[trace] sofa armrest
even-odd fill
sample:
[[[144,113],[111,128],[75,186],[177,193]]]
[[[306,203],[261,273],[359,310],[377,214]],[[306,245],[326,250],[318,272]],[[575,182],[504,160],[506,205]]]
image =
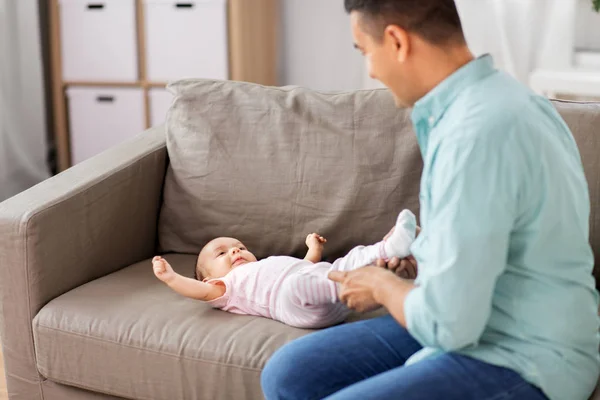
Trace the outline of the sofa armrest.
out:
[[[28,399],[41,398],[40,377],[36,368],[32,330],[32,320],[41,308],[51,300],[76,287],[153,255],[156,245],[157,224],[167,158],[164,128],[158,127],[143,133],[130,140],[68,170],[0,204],[0,327],[9,393],[14,395],[11,399]]]

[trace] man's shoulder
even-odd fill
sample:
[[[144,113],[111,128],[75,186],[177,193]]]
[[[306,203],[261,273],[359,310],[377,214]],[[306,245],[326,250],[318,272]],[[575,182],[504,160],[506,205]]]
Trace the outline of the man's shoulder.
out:
[[[539,103],[541,99],[525,86],[503,73],[498,73],[487,78],[478,83],[467,88],[458,96],[447,112],[448,122],[447,128],[453,132],[452,136],[473,140],[480,140],[484,137],[497,138],[499,133],[506,135],[517,128],[522,127],[539,111]]]
[[[499,120],[509,122],[516,116],[526,115],[528,109],[534,105],[536,95],[528,88],[511,77],[503,73],[497,73],[465,89],[457,98],[455,103],[472,117]]]

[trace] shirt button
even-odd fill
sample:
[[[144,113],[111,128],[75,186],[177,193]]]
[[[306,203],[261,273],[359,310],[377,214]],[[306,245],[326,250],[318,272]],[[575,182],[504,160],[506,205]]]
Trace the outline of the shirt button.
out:
[[[433,116],[430,116],[429,119],[429,125],[432,126],[434,125],[435,119]]]

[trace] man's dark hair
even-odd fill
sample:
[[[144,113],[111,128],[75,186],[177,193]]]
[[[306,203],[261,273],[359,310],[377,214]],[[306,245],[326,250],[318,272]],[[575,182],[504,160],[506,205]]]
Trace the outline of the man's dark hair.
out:
[[[347,12],[357,11],[365,17],[365,22],[369,28],[369,33],[378,40],[382,38],[386,25],[396,25],[406,30],[417,34],[430,43],[440,45],[452,42],[464,42],[465,40],[458,11],[454,0],[345,0],[345,8]]]

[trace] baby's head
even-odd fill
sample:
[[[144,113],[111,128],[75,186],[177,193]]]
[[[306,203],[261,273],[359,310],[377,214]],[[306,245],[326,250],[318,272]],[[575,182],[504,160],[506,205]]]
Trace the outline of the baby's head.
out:
[[[233,269],[247,263],[257,261],[256,257],[250,252],[246,248],[239,240],[233,238],[221,237],[211,241],[203,248],[199,254],[196,265],[195,276],[197,280],[206,280],[215,279],[223,277]]]

